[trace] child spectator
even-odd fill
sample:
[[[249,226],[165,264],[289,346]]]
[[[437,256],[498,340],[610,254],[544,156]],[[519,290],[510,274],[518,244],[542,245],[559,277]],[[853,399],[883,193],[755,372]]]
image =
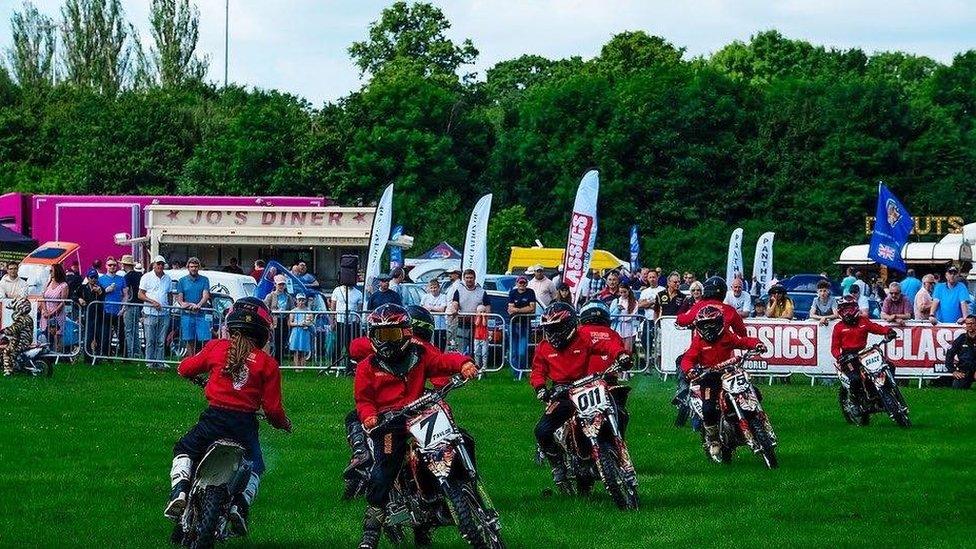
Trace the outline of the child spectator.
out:
[[[289,348],[293,353],[294,365],[298,367],[305,366],[307,356],[311,349],[311,333],[314,316],[308,312],[308,304],[306,296],[300,293],[296,295],[296,301],[295,312],[290,314],[288,324],[291,329],[289,339]]]
[[[476,315],[474,321],[473,335],[474,341],[474,354],[475,362],[479,370],[487,367],[488,337],[488,308],[484,305],[478,305],[476,309]]]

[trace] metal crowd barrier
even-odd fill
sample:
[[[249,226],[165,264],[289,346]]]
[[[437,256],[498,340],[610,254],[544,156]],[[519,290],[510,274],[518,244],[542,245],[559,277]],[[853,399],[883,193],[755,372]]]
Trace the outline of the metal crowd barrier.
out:
[[[204,308],[194,312],[175,306],[163,306],[156,308],[147,305],[110,301],[97,301],[87,304],[81,324],[80,343],[94,364],[100,359],[133,361],[146,363],[152,367],[161,368],[169,364],[176,364],[185,357],[199,350],[209,340],[221,337],[223,333],[223,315],[220,309]]]
[[[362,326],[362,315],[357,312],[294,309],[287,311],[276,311],[272,314],[274,321],[268,351],[279,363],[282,370],[313,370],[329,372],[337,375],[354,372],[355,364],[349,355],[349,345],[352,340],[366,333]]]
[[[496,313],[470,313],[460,312],[455,314],[447,313],[432,313],[435,319],[434,344],[443,350],[464,354],[472,358],[482,371],[488,373],[500,371],[504,368],[509,357],[507,344],[509,340],[508,327],[503,317]],[[479,325],[485,327],[484,334],[479,330],[474,329]],[[438,326],[443,326],[443,332],[439,333]]]
[[[33,300],[35,339],[36,343],[44,343],[48,345],[48,355],[55,357],[56,362],[63,358],[69,360],[79,355],[82,349],[80,336],[83,330],[82,315],[82,308],[69,299],[56,299],[38,298]]]

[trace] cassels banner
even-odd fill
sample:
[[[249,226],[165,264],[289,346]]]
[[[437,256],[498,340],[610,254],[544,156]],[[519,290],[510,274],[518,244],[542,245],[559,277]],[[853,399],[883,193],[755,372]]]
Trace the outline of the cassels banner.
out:
[[[755,282],[758,286],[760,294],[765,293],[768,289],[773,276],[773,250],[774,232],[766,232],[758,240],[754,258],[754,262],[752,275]]]
[[[630,267],[631,273],[637,273],[640,268],[639,258],[640,246],[638,235],[638,228],[636,224],[631,226],[630,233]]]
[[[375,279],[381,272],[381,258],[390,236],[392,217],[392,208],[393,184],[390,184],[384,191],[377,206],[371,231],[366,268],[364,289],[366,294],[370,294],[375,286]],[[364,311],[366,304],[366,298],[363,302]]]
[[[737,228],[732,232],[729,243],[727,258],[726,280],[729,286],[737,273],[744,278],[744,265],[741,248],[743,236],[743,228]]]
[[[597,170],[590,170],[583,177],[578,188],[570,223],[569,233],[563,259],[564,270],[562,280],[569,287],[574,304],[578,301],[581,292],[585,283],[595,245],[597,230],[597,204],[599,188],[599,178]]]
[[[470,216],[462,252],[461,270],[471,269],[475,271],[477,282],[483,284],[487,271],[487,232],[491,206],[492,194],[482,196],[475,206]]]
[[[403,249],[399,247],[393,246],[390,251],[390,269],[391,273],[395,269],[404,265],[403,253]],[[404,227],[398,223],[392,230],[390,238],[391,241],[397,241],[403,234]]]

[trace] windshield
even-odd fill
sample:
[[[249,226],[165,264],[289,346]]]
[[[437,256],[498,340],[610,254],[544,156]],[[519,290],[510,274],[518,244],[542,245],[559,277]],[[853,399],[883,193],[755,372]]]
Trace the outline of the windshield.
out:
[[[36,250],[27,256],[29,258],[51,260],[59,258],[66,252],[66,248],[54,247],[43,247]]]

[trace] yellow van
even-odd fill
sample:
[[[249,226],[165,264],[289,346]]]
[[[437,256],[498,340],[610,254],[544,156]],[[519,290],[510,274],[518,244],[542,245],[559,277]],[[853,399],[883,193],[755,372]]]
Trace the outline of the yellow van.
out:
[[[562,263],[565,249],[561,248],[515,247],[511,247],[510,257],[507,269],[510,274],[521,274],[529,267],[535,265],[541,265],[548,270],[556,270]],[[594,250],[591,262],[590,269],[601,272],[629,266],[625,262],[605,250]]]

